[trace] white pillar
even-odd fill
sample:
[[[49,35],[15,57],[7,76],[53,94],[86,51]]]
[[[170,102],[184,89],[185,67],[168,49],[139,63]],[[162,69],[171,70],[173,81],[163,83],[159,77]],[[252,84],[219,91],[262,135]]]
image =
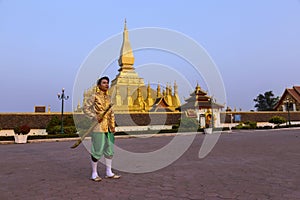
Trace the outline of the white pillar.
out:
[[[283,112],[288,111],[286,109],[286,105],[282,105],[283,111]]]
[[[219,109],[215,109],[214,112],[214,114],[216,118],[215,123],[215,127],[220,127],[221,126],[220,117],[220,113]]]
[[[293,111],[296,111],[296,105],[297,104],[293,103]]]

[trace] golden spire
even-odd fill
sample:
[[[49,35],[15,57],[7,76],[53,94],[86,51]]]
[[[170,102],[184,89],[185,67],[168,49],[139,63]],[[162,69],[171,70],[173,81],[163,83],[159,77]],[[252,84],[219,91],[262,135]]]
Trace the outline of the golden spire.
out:
[[[154,101],[153,103],[153,100],[151,96],[151,91],[150,84],[148,81],[147,92],[147,97],[146,102],[149,107],[153,105]]]
[[[173,102],[173,106],[175,107],[179,107],[180,105],[180,100],[178,94],[178,86],[175,80],[174,85],[174,94],[172,98]]]
[[[169,93],[169,86],[167,81],[166,88],[166,94],[168,97]]]
[[[201,88],[198,83],[197,81],[197,84],[195,88],[195,92],[193,92],[197,95],[199,95],[200,91],[201,93]]]
[[[81,106],[80,104],[80,100],[78,100],[77,109],[78,110],[80,110]]]
[[[118,60],[120,68],[119,71],[121,71],[125,69],[133,69],[134,59],[133,53],[132,50],[129,39],[128,35],[127,24],[126,20],[125,18],[124,28],[123,37],[123,41],[121,49],[120,54],[119,60]]]
[[[178,87],[175,80],[174,85],[174,95],[178,94]]]
[[[141,89],[139,85],[137,89],[138,95],[138,97],[142,97]]]
[[[163,94],[162,94],[164,98],[166,96],[166,92],[164,88],[163,90]]]
[[[158,82],[157,91],[157,98],[160,98],[161,96],[161,91],[160,84]]]
[[[151,92],[150,83],[148,82],[147,90],[147,94],[150,98],[151,95]]]
[[[166,100],[169,105],[172,105],[172,97],[171,94],[172,96],[172,92],[171,85],[169,83],[167,83],[165,96]]]

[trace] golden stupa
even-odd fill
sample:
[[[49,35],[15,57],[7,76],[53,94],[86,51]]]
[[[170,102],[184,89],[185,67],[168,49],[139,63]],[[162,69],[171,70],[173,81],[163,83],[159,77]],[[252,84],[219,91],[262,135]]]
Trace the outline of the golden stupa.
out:
[[[172,91],[172,87],[168,84],[165,88],[158,83],[156,89],[151,89],[149,82],[146,86],[143,78],[139,77],[133,66],[134,64],[134,57],[132,49],[130,44],[128,32],[126,23],[126,19],[125,22],[123,36],[123,42],[121,47],[120,56],[118,60],[119,68],[119,72],[115,78],[111,82],[111,86],[109,90],[109,94],[111,95],[114,106],[114,111],[117,113],[150,112],[179,112],[178,108],[180,107],[180,100],[178,94],[178,87],[175,81],[174,86],[174,91]],[[84,103],[89,95],[93,92],[97,91],[99,89],[94,85],[92,88],[84,92]],[[162,87],[163,91],[160,91]]]

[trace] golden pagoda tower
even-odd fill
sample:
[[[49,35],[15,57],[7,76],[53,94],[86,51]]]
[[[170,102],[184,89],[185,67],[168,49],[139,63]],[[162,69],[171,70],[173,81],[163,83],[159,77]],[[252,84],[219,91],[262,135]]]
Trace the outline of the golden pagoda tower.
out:
[[[168,84],[161,94],[161,87],[158,83],[157,89],[155,90],[150,87],[150,83],[145,87],[144,79],[139,76],[133,67],[135,58],[134,57],[132,48],[129,40],[129,36],[127,28],[127,23],[125,18],[123,36],[123,41],[121,46],[120,55],[118,61],[119,66],[118,73],[115,78],[111,82],[111,86],[108,91],[114,104],[114,111],[117,113],[125,113],[148,112],[159,112],[162,110],[167,110],[167,112],[178,112],[177,108],[180,107],[180,101],[178,95],[178,90],[175,82],[174,88],[174,92],[172,95],[172,87]],[[95,85],[84,92],[84,96],[83,105],[88,97],[99,89]],[[160,109],[165,106],[168,109]]]
[[[118,70],[119,72],[115,78],[111,82],[111,86],[108,92],[111,94],[113,103],[115,104],[114,109],[117,112],[143,112],[148,111],[145,106],[146,103],[149,106],[145,101],[148,95],[147,87],[145,86],[144,79],[139,77],[133,66],[134,64],[134,57],[132,48],[130,43],[126,19],[125,19],[123,35],[123,41],[121,46],[120,55],[118,61],[120,67]],[[150,88],[150,94],[154,97],[156,92]],[[123,97],[122,101],[123,103],[122,105],[118,104],[120,97]]]
[[[111,84],[111,88],[112,88],[117,85],[122,86],[126,85],[139,87],[137,86],[145,86],[143,78],[140,78],[136,72],[135,71],[133,66],[134,64],[134,57],[130,43],[129,38],[126,22],[126,20],[125,20],[123,36],[123,42],[121,47],[120,56],[118,60],[119,65],[120,67],[118,71],[119,71],[119,73],[114,80],[112,80]]]

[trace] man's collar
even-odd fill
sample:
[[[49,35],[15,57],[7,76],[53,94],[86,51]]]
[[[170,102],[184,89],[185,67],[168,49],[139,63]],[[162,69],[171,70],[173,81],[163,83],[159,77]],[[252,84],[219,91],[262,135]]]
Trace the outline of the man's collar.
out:
[[[107,95],[108,93],[108,91],[104,91],[100,89],[99,88],[99,93],[103,95]]]

